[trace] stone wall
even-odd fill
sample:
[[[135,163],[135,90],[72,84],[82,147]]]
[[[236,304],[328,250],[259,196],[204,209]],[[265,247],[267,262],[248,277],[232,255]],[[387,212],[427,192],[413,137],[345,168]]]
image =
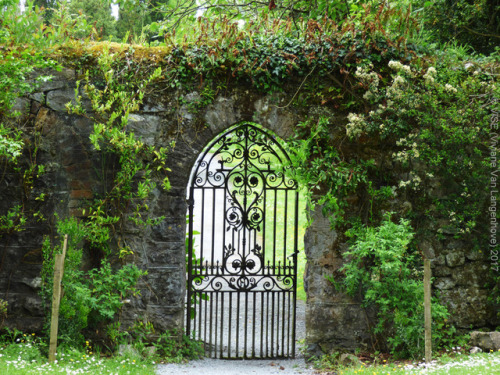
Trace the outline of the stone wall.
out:
[[[164,89],[150,95],[139,113],[132,115],[128,126],[148,144],[166,147],[175,139],[176,145],[167,158],[172,188],[167,192],[157,190],[149,203],[151,217],[167,216],[162,223],[143,232],[133,228],[124,228],[120,241],[134,250],[136,256],[131,260],[148,272],[141,285],[142,294],[124,308],[121,318],[125,324],[138,318],[150,320],[158,329],[182,328],[184,319],[185,276],[186,194],[190,171],[203,147],[223,130],[241,121],[253,121],[272,131],[285,140],[292,135],[294,126],[308,116],[334,115],[322,107],[294,107],[288,105],[298,87],[288,88],[284,94],[264,95],[243,87],[236,87],[216,97],[210,105],[200,110],[195,104],[201,99],[196,90],[187,92]],[[47,220],[39,222],[33,220],[23,232],[1,238],[0,275],[0,297],[10,303],[6,325],[24,330],[36,331],[42,329],[43,313],[39,296],[42,240],[45,235],[54,235],[55,213],[61,218],[82,215],[81,208],[85,200],[92,198],[104,189],[102,175],[98,173],[102,166],[88,139],[93,125],[87,118],[66,114],[65,104],[74,97],[76,71],[68,69],[54,74],[54,79],[28,98],[21,99],[16,107],[24,113],[19,125],[35,127],[41,135],[30,140],[39,146],[38,162],[46,166],[47,171],[36,183],[35,192],[48,194],[44,203],[35,200],[36,193],[26,198],[15,171],[7,171],[0,189],[2,209],[16,202],[41,209]],[[304,282],[308,295],[306,315],[308,344],[313,351],[327,351],[333,348],[353,349],[370,343],[367,323],[374,313],[361,308],[360,304],[338,293],[324,277],[342,266],[342,254],[347,245],[343,234],[331,230],[329,220],[323,217],[319,208],[313,214],[315,220],[306,233],[304,241],[308,264]],[[493,310],[487,303],[488,290],[484,289],[488,266],[481,253],[470,251],[470,245],[455,240],[445,233],[443,239],[431,238],[421,243],[422,249],[433,262],[434,288],[440,291],[440,297],[450,305],[454,323],[463,328],[491,326],[498,323]],[[373,155],[384,166],[385,154],[374,145],[344,149],[347,157],[363,154]],[[396,211],[406,210],[406,202],[400,199],[387,204]],[[360,200],[353,196],[350,210],[360,212]],[[343,120],[338,120],[332,132],[343,133]]]

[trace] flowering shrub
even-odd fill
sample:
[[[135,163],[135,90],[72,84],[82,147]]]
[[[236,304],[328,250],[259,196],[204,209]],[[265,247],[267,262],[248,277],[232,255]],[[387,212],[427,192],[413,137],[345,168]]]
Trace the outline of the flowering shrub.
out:
[[[449,218],[457,236],[471,234],[477,227],[485,200],[488,183],[488,165],[484,162],[488,154],[489,115],[493,112],[493,98],[498,91],[498,80],[484,68],[475,71],[465,68],[465,64],[452,68],[445,64],[425,67],[422,62],[413,66],[405,65],[398,61],[390,61],[386,68],[381,67],[379,73],[359,68],[354,75],[368,95],[372,108],[366,113],[349,113],[346,134],[352,140],[365,134],[371,137],[378,137],[385,146],[391,146],[394,150],[392,154],[393,163],[400,171],[400,179],[393,182],[401,193],[411,197],[410,190],[419,190],[417,205],[428,206],[419,213],[432,220],[444,213],[454,213]],[[375,90],[370,86],[368,77],[383,75],[387,77],[385,87],[379,87]],[[479,195],[471,196],[470,191],[477,191]],[[438,192],[430,186],[439,186]],[[439,194],[447,198],[440,200]]]

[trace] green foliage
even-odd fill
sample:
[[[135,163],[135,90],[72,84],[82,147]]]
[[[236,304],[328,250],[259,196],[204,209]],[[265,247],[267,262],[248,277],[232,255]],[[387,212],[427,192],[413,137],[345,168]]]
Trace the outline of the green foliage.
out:
[[[26,4],[26,10],[22,13],[18,11],[19,1],[1,0],[0,5],[1,22],[0,35],[0,158],[3,170],[0,178],[2,182],[7,170],[16,172],[20,179],[19,184],[24,190],[21,201],[10,207],[6,207],[4,212],[0,212],[0,235],[24,230],[28,221],[42,221],[45,217],[35,208],[28,208],[26,202],[30,197],[36,180],[44,171],[44,167],[37,163],[40,139],[40,130],[33,127],[26,127],[19,119],[20,113],[13,110],[16,101],[32,92],[42,83],[50,80],[51,76],[44,74],[46,68],[60,70],[60,64],[51,56],[60,44],[68,41],[72,27],[79,27],[77,20],[58,19],[53,25],[44,25],[44,10],[36,6],[29,0]],[[35,198],[39,202],[43,202],[43,194]]]
[[[194,35],[193,27],[201,15],[208,19],[225,19],[242,24],[257,23],[263,19],[268,19],[274,23],[284,19],[292,20],[294,30],[298,32],[305,30],[303,20],[319,21],[329,19],[343,27],[347,24],[355,23],[361,25],[367,20],[381,17],[388,29],[397,29],[401,32],[401,25],[406,26],[410,22],[408,16],[409,10],[405,3],[396,2],[388,3],[382,3],[370,0],[353,0],[349,1],[339,0],[334,1],[328,0],[285,0],[264,2],[258,1],[245,1],[209,0],[202,3],[187,1],[170,1],[158,8],[159,13],[163,13],[163,17],[149,25],[148,29],[160,32],[160,36],[167,32],[175,35],[180,39]]]
[[[408,220],[401,219],[399,224],[392,222],[388,213],[378,227],[368,227],[357,224],[345,234],[352,239],[351,247],[344,254],[347,260],[341,268],[342,280],[337,282],[333,276],[327,277],[340,290],[355,298],[359,298],[365,308],[376,307],[378,321],[372,328],[374,336],[386,336],[389,350],[394,356],[402,358],[421,358],[424,350],[423,336],[424,324],[423,297],[423,277],[418,255],[413,252],[410,246],[414,233]],[[457,343],[454,328],[446,324],[449,314],[446,308],[435,297],[432,302],[433,336],[433,347],[437,349],[448,345]],[[383,348],[383,343],[378,343],[379,347]]]
[[[101,152],[103,163],[102,176],[109,174],[109,169],[114,168],[113,185],[109,187],[102,198],[94,200],[84,212],[87,216],[86,225],[90,235],[88,239],[95,246],[109,253],[110,230],[116,231],[122,226],[125,219],[139,226],[152,225],[163,219],[162,217],[151,219],[148,215],[149,208],[146,202],[157,185],[154,180],[155,176],[162,179],[162,188],[170,189],[169,179],[164,175],[169,169],[165,167],[167,148],[157,148],[148,145],[138,138],[128,126],[130,114],[138,110],[147,87],[160,76],[162,69],[158,68],[145,79],[135,79],[130,71],[124,69],[120,70],[112,54],[105,50],[98,60],[98,66],[91,76],[90,70],[86,72],[85,91],[91,101],[93,112],[87,115],[82,104],[82,97],[78,95],[78,83],[75,93],[77,100],[76,106],[68,102],[68,112],[88,116],[94,123],[94,129],[89,138],[96,150]],[[120,248],[120,253],[127,254],[129,249]],[[110,165],[105,160],[109,160],[118,162]],[[92,79],[103,80],[97,84]]]
[[[78,350],[78,349],[59,346],[56,355],[56,361],[53,363],[47,363],[47,357],[42,353],[46,352],[46,346],[37,338],[28,340],[23,343],[21,339],[17,342],[4,346],[0,345],[0,354],[3,358],[0,362],[0,373],[21,375],[74,373],[97,374],[107,374],[126,375],[132,373],[136,375],[148,375],[155,372],[155,364],[150,360],[145,360],[138,356],[122,356],[106,357],[88,350],[91,345],[86,345],[85,350]]]
[[[111,0],[71,0],[69,3],[69,12],[72,14],[82,14],[86,19],[87,24],[92,25],[99,37],[108,37],[115,34],[115,20],[111,14]],[[80,37],[85,37],[85,34],[81,34]]]
[[[468,1],[466,0],[441,0],[435,1],[415,0],[412,1],[414,8],[423,27],[423,32],[427,34],[428,40],[439,41],[442,43],[457,42],[462,45],[472,46],[475,51],[487,54],[493,52],[498,45],[500,38],[500,6],[497,1],[491,0]]]
[[[294,139],[287,143],[288,152],[292,160],[292,168],[287,172],[298,182],[299,186],[307,187],[308,197],[311,204],[321,204],[324,215],[329,215],[333,227],[344,220],[344,210],[347,204],[346,199],[348,195],[356,190],[360,183],[365,182],[367,177],[367,170],[373,162],[369,161],[347,161],[343,159],[338,148],[332,145],[330,137],[330,122],[326,117],[315,121],[310,120],[298,125],[297,131]]]
[[[83,335],[84,330],[100,327],[100,323],[111,322],[115,316],[121,309],[125,299],[138,294],[136,287],[139,278],[146,274],[134,265],[128,264],[114,270],[107,259],[103,260],[99,268],[83,271],[82,266],[83,251],[80,245],[83,239],[87,236],[89,230],[75,219],[73,218],[58,222],[58,234],[68,234],[69,238],[66,256],[63,282],[64,294],[61,300],[59,322],[59,332],[60,340],[70,345],[82,345],[84,340]],[[54,245],[46,238],[43,249],[42,286],[41,295],[47,311],[49,310],[53,289],[54,255],[62,251],[62,244]],[[50,313],[47,317],[50,322]]]
[[[4,319],[8,317],[7,316],[8,302],[3,300],[4,299],[0,299],[0,329],[3,325]]]
[[[28,342],[21,343],[12,344],[6,347],[1,353],[8,357],[21,358],[26,361],[31,362],[41,362],[42,358],[42,354],[38,346],[32,343]]]
[[[154,345],[156,347],[159,357],[163,360],[169,363],[179,363],[201,358],[204,354],[204,344],[201,342],[192,340],[186,335],[182,335],[180,336],[175,333],[165,332],[167,333],[161,334]]]
[[[380,74],[373,71],[373,66],[358,67],[355,74],[364,97],[373,107],[368,113],[348,114],[347,135],[353,140],[358,139],[365,134],[379,138],[383,144],[396,146],[392,156],[395,166],[408,173],[406,180],[394,181],[396,192],[418,196],[414,203],[419,207],[418,212],[428,220],[435,220],[437,214],[446,215],[449,221],[449,230],[455,231],[457,237],[469,237],[475,232],[487,197],[486,190],[489,179],[489,165],[484,162],[489,153],[488,145],[490,128],[489,117],[494,109],[496,78],[470,62],[469,69],[466,62],[453,60],[439,63],[434,66],[405,65],[397,61],[388,62],[389,71],[383,69]],[[458,65],[454,70],[448,67]],[[379,76],[385,77],[379,81]]]

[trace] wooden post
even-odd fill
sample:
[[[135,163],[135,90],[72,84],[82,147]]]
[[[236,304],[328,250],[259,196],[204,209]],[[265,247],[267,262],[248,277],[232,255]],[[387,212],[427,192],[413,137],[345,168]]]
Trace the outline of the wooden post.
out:
[[[425,359],[426,363],[430,362],[432,358],[432,352],[431,325],[432,321],[431,312],[431,276],[430,259],[424,259],[424,316],[425,322],[424,326],[425,332]]]
[[[61,294],[62,288],[61,283],[64,272],[64,261],[67,247],[68,235],[65,235],[64,239],[63,250],[62,254],[55,254],[54,273],[53,290],[52,307],[51,324],[50,333],[49,356],[48,355],[49,362],[54,362],[56,353],[57,346],[58,324],[60,302],[61,298]]]

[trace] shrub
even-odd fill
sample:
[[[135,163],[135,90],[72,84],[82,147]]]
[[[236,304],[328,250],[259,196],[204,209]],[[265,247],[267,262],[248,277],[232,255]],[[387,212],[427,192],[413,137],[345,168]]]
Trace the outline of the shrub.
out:
[[[82,330],[96,328],[101,323],[111,322],[122,306],[123,300],[129,296],[139,294],[136,285],[140,277],[147,274],[134,265],[130,264],[114,269],[106,258],[103,259],[99,268],[83,271],[82,266],[83,249],[79,246],[82,239],[88,234],[86,228],[73,218],[58,222],[58,234],[69,233],[69,239],[63,279],[64,292],[60,306],[59,329],[60,339],[70,344],[81,346],[84,340]],[[41,294],[48,312],[53,290],[52,279],[54,263],[54,255],[61,251],[61,246],[52,246],[48,238],[43,246],[44,260],[42,274],[42,289]],[[50,314],[48,314],[47,327],[50,320]]]
[[[412,251],[410,245],[415,234],[408,220],[401,219],[398,224],[391,221],[391,214],[386,214],[379,227],[370,227],[356,225],[346,233],[352,240],[352,245],[345,255],[348,260],[341,269],[344,274],[344,279],[338,283],[332,277],[328,277],[337,287],[349,295],[361,299],[363,307],[377,307],[377,321],[373,328],[373,334],[379,337],[386,337],[385,343],[392,354],[398,357],[422,358],[424,350],[423,338],[424,334],[423,281],[423,274],[419,256]],[[445,339],[454,328],[445,324],[449,314],[446,308],[435,297],[432,302],[433,333],[436,347],[448,343]]]

